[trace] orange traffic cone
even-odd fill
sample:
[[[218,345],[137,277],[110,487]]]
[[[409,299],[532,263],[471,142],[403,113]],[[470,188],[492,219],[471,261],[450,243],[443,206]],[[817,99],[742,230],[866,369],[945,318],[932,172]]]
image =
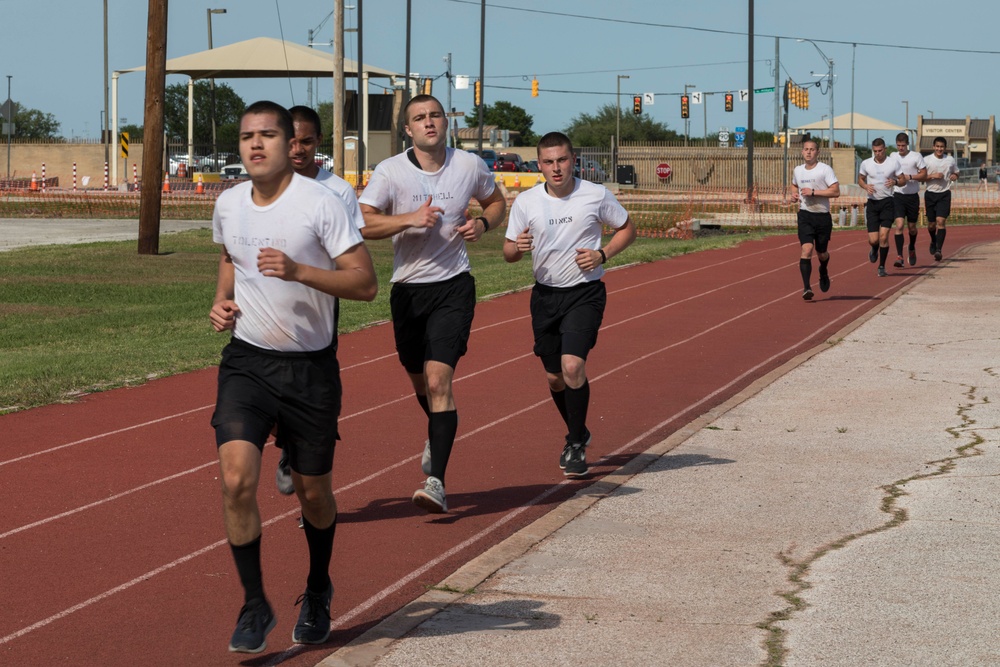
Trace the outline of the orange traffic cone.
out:
[[[519,177],[519,174],[515,174],[513,185],[514,187],[519,188],[521,185]]]
[[[196,194],[204,194],[205,190],[204,189],[203,177],[200,171],[197,175]]]
[[[164,179],[162,187],[162,193],[169,193],[170,191],[169,173],[164,173]]]
[[[33,171],[30,183],[30,191],[37,191],[39,188],[36,178],[36,172]]]

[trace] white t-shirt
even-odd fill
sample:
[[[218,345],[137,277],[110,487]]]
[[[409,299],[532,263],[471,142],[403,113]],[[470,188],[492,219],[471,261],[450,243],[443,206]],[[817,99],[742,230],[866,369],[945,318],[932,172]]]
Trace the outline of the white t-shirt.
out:
[[[345,180],[320,167],[318,173],[314,180],[322,184],[332,191],[342,199],[357,228],[360,229],[364,227],[364,219],[360,210],[355,190],[353,186]]]
[[[432,205],[444,209],[437,224],[430,228],[409,228],[393,236],[394,257],[392,283],[428,283],[445,281],[470,269],[464,239],[454,230],[466,222],[465,214],[471,199],[486,200],[495,190],[494,177],[480,157],[470,152],[447,148],[444,166],[436,172],[427,172],[411,163],[406,152],[391,157],[378,164],[358,201],[389,215],[399,215],[414,212],[429,197]]]
[[[899,163],[901,173],[908,175],[915,175],[926,166],[923,156],[919,153],[911,150],[904,157],[897,152],[893,155]],[[894,193],[907,194],[914,194],[919,193],[919,182],[915,181],[907,181],[902,187],[898,186],[894,186]]]
[[[536,282],[553,287],[569,287],[581,283],[599,280],[605,274],[602,264],[588,272],[582,271],[576,263],[576,248],[600,249],[603,224],[618,230],[628,221],[628,213],[604,186],[577,178],[572,192],[564,198],[558,198],[549,194],[544,184],[540,184],[518,195],[511,207],[506,238],[515,242],[518,235],[527,229],[533,236],[532,267]]]
[[[262,275],[257,268],[257,256],[264,247],[279,249],[296,262],[324,269],[335,269],[335,258],[362,242],[361,234],[351,220],[343,202],[327,188],[311,179],[295,174],[288,187],[275,202],[263,207],[254,204],[251,197],[252,182],[242,183],[222,193],[217,199],[213,216],[213,240],[224,245],[232,258],[235,271],[234,300],[240,310],[233,333],[236,338],[261,348],[280,351],[316,351],[330,346],[334,339],[334,297],[297,282]]]
[[[804,164],[799,165],[794,168],[792,182],[798,187],[800,196],[800,209],[815,213],[828,213],[830,209],[830,198],[811,195],[807,197],[801,194],[803,188],[824,190],[838,182],[833,170],[829,165],[818,161],[811,170]]]
[[[894,155],[890,155],[880,164],[872,157],[868,158],[863,161],[858,174],[865,176],[867,184],[875,187],[875,193],[867,195],[869,199],[880,200],[893,196],[893,186],[885,186],[886,181],[890,178],[894,179],[900,172],[900,165]]]
[[[945,155],[940,159],[933,155],[924,158],[928,175],[934,173],[941,173],[945,176],[939,179],[933,179],[926,181],[926,191],[939,193],[948,191],[951,189],[953,182],[949,177],[952,173],[959,173],[955,159],[949,155]]]

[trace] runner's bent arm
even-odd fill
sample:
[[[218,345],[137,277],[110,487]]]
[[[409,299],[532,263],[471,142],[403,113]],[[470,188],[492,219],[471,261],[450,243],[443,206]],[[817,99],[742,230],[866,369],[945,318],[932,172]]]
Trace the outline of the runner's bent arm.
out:
[[[615,230],[609,243],[602,248],[603,254],[597,250],[577,249],[576,264],[584,271],[592,270],[607,260],[609,260],[629,246],[635,239],[637,235],[636,229],[629,218],[622,227]]]
[[[263,275],[290,281],[296,281],[319,291],[341,298],[353,300],[371,301],[375,298],[378,289],[376,276],[369,253],[364,243],[358,243],[334,259],[336,263],[336,269],[329,270],[295,262],[281,251],[271,248],[263,248],[258,256],[258,268]]]
[[[225,247],[221,249],[216,293],[210,313],[210,321],[217,332],[234,329],[235,319],[239,311],[238,305],[233,301],[235,285],[235,270],[231,257]]]
[[[369,240],[389,238],[409,228],[431,228],[439,221],[444,209],[432,205],[432,198],[428,197],[416,210],[408,213],[396,215],[389,215],[367,204],[361,203],[360,208],[366,225],[361,231],[364,238]]]

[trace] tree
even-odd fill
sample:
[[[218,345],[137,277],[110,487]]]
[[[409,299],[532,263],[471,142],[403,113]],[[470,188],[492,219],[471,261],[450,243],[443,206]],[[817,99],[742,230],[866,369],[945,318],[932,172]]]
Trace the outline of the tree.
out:
[[[126,124],[119,128],[119,133],[128,133],[130,143],[142,143],[143,137],[143,127],[135,124]]]
[[[244,100],[228,85],[217,83],[215,87],[217,144],[221,146],[234,147],[238,145],[239,121],[246,107]],[[164,99],[165,121],[165,130],[170,140],[187,142],[187,120],[188,116],[187,85],[179,83],[166,86]],[[211,93],[209,81],[197,81],[194,86],[194,144],[210,145],[212,140],[211,119]]]
[[[583,113],[575,117],[565,131],[575,147],[594,146],[606,146],[610,143],[611,137],[615,135],[618,124],[618,109],[615,104],[609,103],[600,107],[594,115]],[[682,140],[683,136],[669,129],[666,124],[652,119],[647,113],[636,115],[629,110],[623,109],[620,115],[621,141],[671,141]]]
[[[492,105],[483,106],[484,125],[494,125],[499,128],[519,132],[513,139],[516,146],[528,146],[536,144],[539,137],[532,131],[533,119],[524,109],[509,102],[501,100]],[[478,117],[479,111],[478,106],[474,106],[470,114],[465,116],[466,127],[478,127]]]
[[[56,120],[54,115],[50,113],[45,113],[40,110],[18,106],[14,115],[14,130],[11,137],[19,139],[54,140],[62,141],[63,139],[58,133],[60,124]]]

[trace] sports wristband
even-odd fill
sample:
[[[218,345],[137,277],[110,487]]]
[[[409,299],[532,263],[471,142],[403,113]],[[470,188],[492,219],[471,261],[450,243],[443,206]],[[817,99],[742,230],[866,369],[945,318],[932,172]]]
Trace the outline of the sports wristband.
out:
[[[485,217],[481,216],[480,216],[475,219],[482,221],[484,226],[484,233],[490,230],[490,226],[488,222],[488,221]]]
[[[604,250],[602,249],[597,249],[600,254],[602,259],[601,264],[602,264],[606,263],[607,259],[607,257]]]

